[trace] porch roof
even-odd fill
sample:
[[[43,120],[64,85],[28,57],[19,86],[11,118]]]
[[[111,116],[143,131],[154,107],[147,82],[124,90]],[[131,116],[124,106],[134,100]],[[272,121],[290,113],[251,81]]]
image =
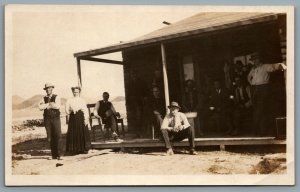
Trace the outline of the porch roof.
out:
[[[265,22],[277,19],[278,13],[268,13],[246,12],[210,12],[208,13],[200,13],[159,29],[137,38],[127,42],[124,42],[96,49],[75,53],[74,56],[78,58],[94,56],[99,55],[121,51],[131,48],[136,47],[159,43],[186,37],[198,35],[204,33],[236,27],[249,25],[255,23]]]

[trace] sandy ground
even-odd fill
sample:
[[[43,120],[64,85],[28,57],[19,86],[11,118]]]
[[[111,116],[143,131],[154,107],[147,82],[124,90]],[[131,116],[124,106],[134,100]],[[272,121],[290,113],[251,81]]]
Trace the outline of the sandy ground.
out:
[[[13,143],[12,150],[13,174],[18,175],[49,175],[53,174],[58,175],[87,174],[85,175],[96,174],[102,175],[105,174],[138,174],[143,175],[186,174],[188,175],[193,174],[281,174],[286,173],[286,154],[283,152],[273,152],[266,150],[258,152],[253,150],[218,151],[218,149],[198,149],[198,155],[193,156],[189,155],[185,149],[180,148],[175,150],[175,155],[171,156],[166,156],[164,150],[159,148],[151,149],[128,149],[124,152],[109,149],[101,150],[90,150],[88,154],[72,156],[64,156],[62,161],[54,160],[49,160],[50,154],[49,145],[46,140],[45,128],[41,127],[26,127],[22,129],[13,131]],[[62,131],[64,134],[68,128],[63,122]]]

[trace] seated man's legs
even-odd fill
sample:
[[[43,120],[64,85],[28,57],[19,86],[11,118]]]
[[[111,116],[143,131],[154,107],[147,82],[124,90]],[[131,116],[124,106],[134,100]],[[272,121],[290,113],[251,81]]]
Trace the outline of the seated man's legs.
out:
[[[117,124],[116,117],[113,115],[109,116],[111,117],[107,117],[106,122],[106,126],[110,128],[111,128],[112,133],[112,137],[114,138],[118,138],[117,132],[116,128],[117,130]]]
[[[172,141],[176,142],[184,140],[186,138],[188,138],[190,146],[190,153],[194,155],[197,154],[194,150],[195,146],[194,137],[195,137],[193,128],[191,127],[189,127],[185,129],[178,132],[175,132],[167,130],[161,130],[163,135],[166,147],[168,150],[172,150],[171,141],[170,142],[170,137],[173,137],[173,139]]]
[[[171,143],[170,140],[169,133],[172,134],[171,131],[164,129],[161,130],[164,140],[165,144],[165,145],[167,149],[172,149]]]
[[[195,147],[194,137],[195,138],[194,130],[191,126],[178,132],[176,132],[174,133],[174,137],[173,141],[181,141],[187,138],[188,138],[190,146],[190,150],[193,150]]]

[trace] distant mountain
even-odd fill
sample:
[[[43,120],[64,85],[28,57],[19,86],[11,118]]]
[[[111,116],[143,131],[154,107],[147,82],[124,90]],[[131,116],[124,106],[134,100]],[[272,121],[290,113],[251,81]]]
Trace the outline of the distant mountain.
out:
[[[25,99],[17,95],[13,95],[12,98],[12,102],[13,106],[15,106],[23,102]]]
[[[14,105],[13,104],[13,109],[20,109],[33,108],[37,108],[38,106],[39,101],[45,96],[43,95],[35,95],[30,98],[18,104]],[[65,105],[66,101],[66,99],[65,98],[61,98],[61,105]]]
[[[120,102],[125,101],[125,96],[119,96],[115,97],[112,101],[113,102]]]

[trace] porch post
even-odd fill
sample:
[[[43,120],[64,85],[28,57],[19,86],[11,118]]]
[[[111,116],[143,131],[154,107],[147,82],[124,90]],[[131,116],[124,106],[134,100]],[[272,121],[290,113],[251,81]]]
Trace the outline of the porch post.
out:
[[[168,107],[170,103],[169,98],[169,90],[168,83],[167,68],[165,49],[164,45],[165,44],[161,43],[161,51],[162,57],[163,73],[164,86],[165,100],[166,108],[166,112],[170,112],[169,111]]]
[[[82,84],[81,71],[81,65],[80,60],[81,59],[77,58],[77,69],[78,81],[78,85],[81,89],[82,88]]]

